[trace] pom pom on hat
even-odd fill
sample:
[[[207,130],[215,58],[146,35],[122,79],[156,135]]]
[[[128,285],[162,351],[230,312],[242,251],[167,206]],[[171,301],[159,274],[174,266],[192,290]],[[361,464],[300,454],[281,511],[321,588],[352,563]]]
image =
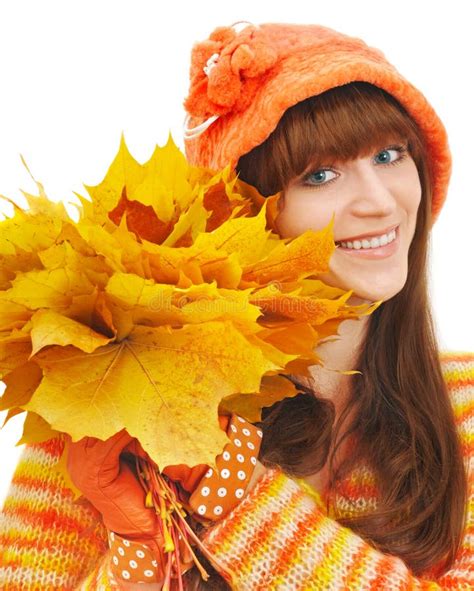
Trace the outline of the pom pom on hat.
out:
[[[237,112],[244,110],[249,106],[261,81],[256,79],[277,63],[278,54],[265,32],[259,29],[247,28],[239,34],[230,27],[218,27],[211,34],[209,39],[195,45],[192,50],[191,87],[189,95],[185,102],[185,109],[196,117],[208,117],[212,115],[223,115],[232,111]]]

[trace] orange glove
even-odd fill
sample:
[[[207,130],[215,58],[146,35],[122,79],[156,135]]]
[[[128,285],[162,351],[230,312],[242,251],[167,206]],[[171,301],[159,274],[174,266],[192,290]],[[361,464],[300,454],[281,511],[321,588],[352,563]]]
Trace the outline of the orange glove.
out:
[[[123,580],[131,582],[163,582],[165,561],[160,523],[154,509],[145,507],[145,493],[138,479],[132,460],[134,455],[152,462],[137,440],[123,430],[105,441],[87,436],[76,443],[70,442],[67,461],[69,473],[74,484],[102,514],[104,523],[109,530],[109,542],[111,547],[114,572]],[[220,427],[226,431],[230,441],[216,460],[217,472],[202,464],[191,468],[184,465],[167,467],[163,472],[190,493],[188,509],[192,511],[195,518],[208,523],[224,517],[243,497],[258,463],[257,459],[262,432],[239,416],[219,416]],[[180,546],[180,553],[186,566],[182,573],[193,564],[188,549]]]
[[[128,446],[133,447],[136,454],[142,457],[146,455],[136,441],[124,429],[105,441],[91,437],[85,437],[75,443],[69,439],[67,466],[71,479],[74,484],[102,515],[104,524],[111,532],[120,532],[125,538],[139,542],[145,542],[156,554],[161,553],[162,540],[158,520],[154,510],[145,507],[145,492],[131,466],[124,460],[120,461],[120,456]]]
[[[105,441],[92,437],[85,437],[77,442],[70,441],[68,449],[67,467],[73,483],[83,494],[102,514],[104,523],[109,530],[119,532],[129,539],[152,539],[159,535],[160,529],[155,511],[145,507],[145,493],[132,467],[120,457],[126,448],[133,449],[137,456],[148,458],[136,439],[133,438],[123,429]]]

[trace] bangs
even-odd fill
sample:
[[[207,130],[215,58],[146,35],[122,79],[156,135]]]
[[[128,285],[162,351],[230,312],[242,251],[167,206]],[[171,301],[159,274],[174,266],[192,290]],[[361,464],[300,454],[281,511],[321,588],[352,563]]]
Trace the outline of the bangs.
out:
[[[406,145],[410,154],[421,151],[419,130],[404,108],[389,93],[367,82],[352,82],[309,98],[286,110],[277,127],[265,141],[240,159],[237,168],[243,180],[257,187],[262,195],[267,196],[285,189],[293,179],[313,168],[335,162],[342,162],[368,156],[372,152],[385,147],[391,142],[400,142]],[[254,183],[258,177],[260,186]]]

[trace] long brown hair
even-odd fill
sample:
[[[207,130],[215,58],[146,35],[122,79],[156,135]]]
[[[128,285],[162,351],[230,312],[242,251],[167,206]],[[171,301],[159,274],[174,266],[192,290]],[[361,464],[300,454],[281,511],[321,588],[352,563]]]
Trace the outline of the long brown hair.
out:
[[[240,158],[236,168],[241,179],[257,188],[262,195],[268,196],[284,189],[292,179],[328,158],[344,161],[367,155],[392,136],[405,139],[418,170],[422,192],[415,233],[408,253],[408,278],[402,290],[384,303],[369,317],[367,333],[354,368],[363,373],[351,377],[350,395],[335,425],[334,404],[300,383],[301,394],[264,409],[260,425],[264,433],[259,459],[264,465],[278,466],[288,474],[301,477],[312,475],[329,462],[331,490],[363,457],[377,474],[379,500],[375,509],[357,516],[335,518],[342,525],[347,526],[381,552],[400,557],[416,576],[435,568],[440,573],[450,568],[460,547],[466,516],[467,480],[451,402],[442,373],[428,292],[427,266],[431,221],[431,172],[428,166],[424,142],[417,126],[402,106],[386,91],[364,82],[352,82],[307,99],[288,109],[271,135],[261,144]],[[215,572],[208,582],[198,581],[199,575],[191,571],[188,575],[189,589],[229,589]],[[350,454],[338,467],[334,459],[340,444],[351,435],[357,436],[358,454]],[[341,427],[347,417],[351,418],[342,434]]]

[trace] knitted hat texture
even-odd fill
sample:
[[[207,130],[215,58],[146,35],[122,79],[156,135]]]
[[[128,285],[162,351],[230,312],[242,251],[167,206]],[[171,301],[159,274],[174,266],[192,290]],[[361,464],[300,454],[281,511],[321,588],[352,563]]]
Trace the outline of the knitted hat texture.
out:
[[[206,40],[194,44],[191,55],[189,94],[183,102],[187,115],[185,125],[185,150],[188,161],[192,164],[218,170],[229,164],[234,169],[240,157],[264,141],[273,131],[286,110],[302,100],[353,81],[364,81],[381,88],[392,95],[407,111],[419,127],[425,139],[433,182],[432,209],[432,224],[436,220],[446,197],[452,165],[446,130],[440,119],[423,94],[401,75],[380,50],[369,46],[362,40],[319,25],[268,23],[257,25],[250,24],[238,32],[233,26],[217,27]]]

